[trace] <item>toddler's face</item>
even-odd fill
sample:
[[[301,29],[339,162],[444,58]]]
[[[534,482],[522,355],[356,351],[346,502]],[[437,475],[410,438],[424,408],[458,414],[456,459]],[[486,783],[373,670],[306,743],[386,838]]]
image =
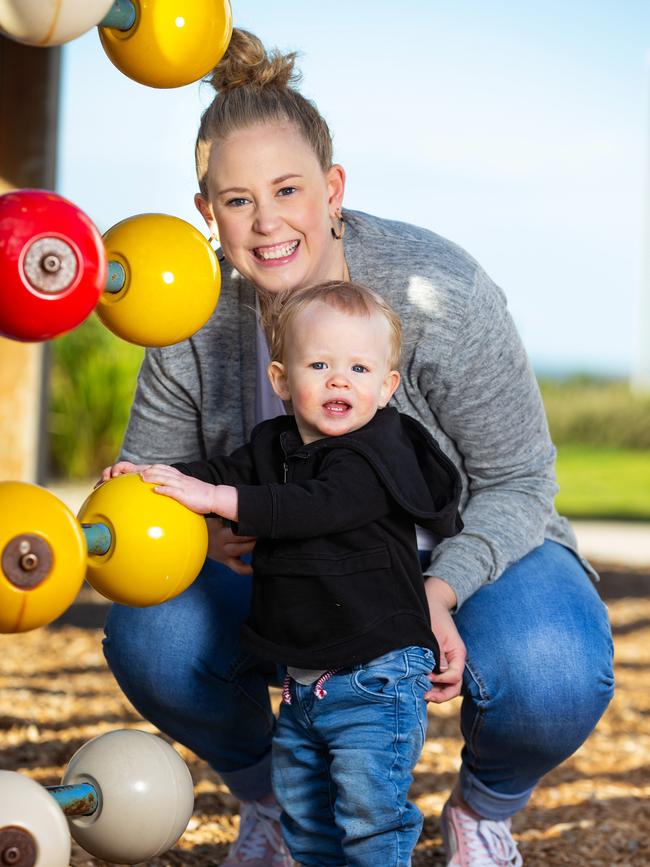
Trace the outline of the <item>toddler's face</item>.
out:
[[[268,371],[275,391],[284,400],[290,400],[303,441],[309,443],[326,436],[337,436],[359,429],[372,419],[378,408],[385,406],[399,384],[399,373],[389,368],[390,340],[390,325],[379,311],[369,316],[346,313],[319,301],[308,306],[293,319],[287,331],[284,363],[273,362]]]

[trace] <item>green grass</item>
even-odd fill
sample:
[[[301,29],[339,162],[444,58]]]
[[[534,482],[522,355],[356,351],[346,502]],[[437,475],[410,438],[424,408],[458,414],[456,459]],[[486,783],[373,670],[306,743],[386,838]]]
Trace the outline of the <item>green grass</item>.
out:
[[[555,502],[560,513],[570,517],[650,520],[650,450],[617,449],[575,445],[559,447],[557,468],[560,491]]]

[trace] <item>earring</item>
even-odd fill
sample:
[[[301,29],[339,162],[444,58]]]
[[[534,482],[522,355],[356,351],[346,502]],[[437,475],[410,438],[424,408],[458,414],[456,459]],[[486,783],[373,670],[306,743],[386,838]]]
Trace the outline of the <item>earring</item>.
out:
[[[216,248],[220,246],[220,240],[218,236],[213,233],[211,233],[208,239],[208,243],[212,246],[216,253],[216,250],[213,244],[216,244]]]
[[[338,234],[332,226],[331,231],[333,239],[337,240],[341,240],[343,237],[345,229],[344,220],[341,210],[339,209],[335,215],[339,223],[338,228]]]

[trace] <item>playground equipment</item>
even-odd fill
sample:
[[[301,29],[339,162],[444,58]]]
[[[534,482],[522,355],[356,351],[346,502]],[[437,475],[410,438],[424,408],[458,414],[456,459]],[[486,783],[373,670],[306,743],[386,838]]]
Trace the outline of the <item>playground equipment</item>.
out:
[[[34,46],[58,45],[72,40],[94,27],[98,27],[102,45],[109,58],[120,71],[137,82],[156,88],[171,88],[188,84],[201,78],[214,68],[227,49],[232,32],[232,14],[229,0],[94,0],[0,0],[0,30],[10,38]]]
[[[212,247],[196,228],[181,219],[164,214],[144,214],[128,218],[110,228],[103,240],[91,220],[74,204],[52,192],[37,190],[20,190],[0,195],[0,335],[23,341],[43,341],[57,336],[81,324],[94,308],[106,326],[120,337],[143,346],[169,345],[189,337],[207,321],[219,300],[220,272]]]
[[[136,864],[164,853],[176,842],[186,828],[193,810],[193,784],[188,768],[175,750],[159,737],[138,730],[117,730],[97,737],[85,744],[72,756],[63,777],[61,786],[45,788],[23,775],[0,770],[0,864],[18,867],[68,867],[71,853],[70,835],[87,851],[101,859],[116,863]]]
[[[111,600],[139,608],[164,602],[183,592],[198,575],[207,554],[207,531],[205,520],[174,500],[154,493],[152,484],[143,482],[137,474],[120,476],[104,483],[89,496],[81,507],[78,521],[66,506],[51,493],[34,485],[20,482],[0,482],[0,633],[24,632],[50,623],[62,614],[74,600],[85,577],[96,590]]]

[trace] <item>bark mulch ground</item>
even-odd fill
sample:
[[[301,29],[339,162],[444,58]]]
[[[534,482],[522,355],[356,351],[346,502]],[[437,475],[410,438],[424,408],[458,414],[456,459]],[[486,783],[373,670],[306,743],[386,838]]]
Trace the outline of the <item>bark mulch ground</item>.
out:
[[[543,779],[526,809],[514,819],[514,831],[527,867],[563,865],[600,867],[650,865],[650,572],[604,567],[600,591],[608,604],[615,635],[617,694],[610,708],[586,744],[570,760]],[[156,731],[137,714],[117,688],[105,664],[101,650],[101,626],[106,607],[87,591],[57,624],[24,635],[0,636],[0,767],[25,774],[45,785],[58,785],[68,758],[87,740],[109,730],[128,727]],[[414,867],[442,867],[444,863],[437,817],[458,770],[461,742],[458,732],[459,701],[430,709],[429,739],[417,768],[412,794],[425,816],[424,831],[414,858]],[[235,838],[238,822],[236,802],[208,766],[185,749],[175,744],[190,768],[195,784],[195,810],[186,833],[170,853],[147,862],[154,867],[218,865],[225,859],[229,843]],[[97,867],[106,863],[93,858],[74,845],[71,867]]]

